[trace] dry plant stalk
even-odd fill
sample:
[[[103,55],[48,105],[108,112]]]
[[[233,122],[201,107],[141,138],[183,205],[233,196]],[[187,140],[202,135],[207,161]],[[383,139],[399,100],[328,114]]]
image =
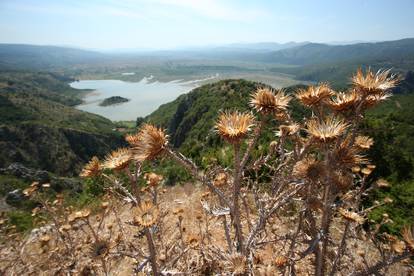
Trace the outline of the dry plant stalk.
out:
[[[293,99],[283,91],[261,88],[252,93],[251,106],[256,114],[225,111],[218,116],[216,131],[234,150],[234,162],[231,168],[213,167],[203,171],[193,162],[169,146],[166,131],[146,123],[137,133],[125,137],[131,147],[114,151],[102,163],[94,157],[81,173],[82,177],[105,177],[111,204],[107,203],[101,218],[92,222],[88,211],[73,211],[66,222],[61,220],[68,212],[53,215],[54,234],[61,237],[54,242],[62,244],[56,252],[67,259],[68,263],[73,263],[80,254],[67,254],[82,246],[84,241],[76,237],[75,233],[81,231],[92,239],[91,260],[81,262],[75,270],[80,272],[89,270],[109,275],[113,273],[113,265],[121,258],[132,259],[133,271],[147,275],[202,275],[215,273],[230,275],[293,275],[310,272],[316,275],[370,275],[384,271],[395,263],[412,257],[414,252],[413,229],[405,228],[401,239],[379,232],[380,225],[391,222],[387,214],[379,225],[367,225],[367,217],[370,211],[391,201],[378,202],[369,209],[360,204],[370,190],[389,186],[385,180],[378,181],[377,185],[371,185],[367,179],[375,168],[363,154],[374,143],[373,138],[359,135],[358,125],[366,109],[378,104],[389,96],[389,89],[396,85],[398,78],[387,71],[372,72],[359,70],[352,79],[353,85],[348,91],[336,92],[326,82],[298,91],[295,97],[306,107],[312,109],[312,116],[296,123],[289,114],[289,102]],[[152,172],[142,173],[142,163],[150,164],[155,158],[171,158],[188,170],[205,191],[199,198],[200,207],[194,207],[196,214],[189,218],[183,208],[171,208],[171,202],[164,202],[163,177]],[[264,128],[274,129],[276,140],[270,143],[265,156],[255,157],[252,153]],[[36,266],[17,258],[11,261],[14,266],[26,272]],[[117,212],[120,205],[131,207],[132,220],[122,219]],[[114,213],[115,225],[103,228],[105,218],[110,213]],[[356,250],[350,247],[360,241],[363,236],[363,248]],[[127,175],[128,183],[121,182],[121,174]],[[141,189],[140,180],[145,180],[148,184]],[[27,193],[34,193],[37,187],[32,187]],[[43,202],[43,209],[49,209],[47,202]],[[362,250],[369,247],[369,255]]]

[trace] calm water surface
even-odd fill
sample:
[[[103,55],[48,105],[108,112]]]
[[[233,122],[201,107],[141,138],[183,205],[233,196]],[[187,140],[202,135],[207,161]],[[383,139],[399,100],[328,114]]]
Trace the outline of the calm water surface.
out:
[[[82,89],[92,89],[96,90],[84,97],[85,104],[77,106],[78,109],[101,115],[114,121],[123,120],[134,120],[138,117],[143,117],[149,114],[158,108],[162,104],[172,101],[180,95],[184,93],[188,92],[197,86],[197,82],[183,82],[175,81],[163,83],[161,82],[150,82],[145,78],[139,82],[126,82],[118,80],[85,80],[74,82],[70,84],[73,88]],[[119,96],[130,99],[129,102],[103,107],[98,105],[102,100],[112,96]]]

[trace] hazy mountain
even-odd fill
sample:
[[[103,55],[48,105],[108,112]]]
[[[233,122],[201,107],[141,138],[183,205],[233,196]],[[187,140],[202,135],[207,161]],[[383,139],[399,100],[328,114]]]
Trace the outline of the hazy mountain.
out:
[[[78,64],[94,63],[105,58],[105,55],[97,52],[72,48],[53,46],[43,46],[19,44],[0,44],[0,68],[5,69],[47,69],[65,66],[72,66]]]
[[[309,43],[304,45],[277,51],[263,55],[259,60],[270,62],[275,62],[283,64],[305,65],[335,62],[342,61],[350,61],[360,59],[399,59],[414,58],[414,38],[409,38],[400,40],[374,43],[363,43],[348,45],[331,45],[315,43]]]

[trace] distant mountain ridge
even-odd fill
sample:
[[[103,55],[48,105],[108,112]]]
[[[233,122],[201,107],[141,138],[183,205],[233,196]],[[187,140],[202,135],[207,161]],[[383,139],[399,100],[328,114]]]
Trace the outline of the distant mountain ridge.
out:
[[[63,66],[70,66],[78,64],[92,63],[103,60],[106,56],[98,52],[73,48],[54,46],[44,46],[21,44],[0,44],[0,69],[51,69]]]
[[[331,63],[341,61],[347,61],[359,59],[369,60],[370,59],[389,59],[391,58],[400,59],[409,57],[414,59],[414,37],[400,40],[371,43],[362,43],[347,45],[332,45],[317,43],[311,43],[287,49],[276,51],[268,54],[264,54],[261,58],[263,61],[280,63],[284,64],[303,65],[327,63]]]
[[[319,43],[295,42],[282,44],[269,42],[257,43],[238,43],[214,47],[201,47],[197,49],[189,49],[139,52],[133,53],[104,53],[86,50],[52,46],[42,46],[11,44],[0,44],[0,70],[35,70],[65,72],[67,75],[84,77],[93,76],[93,72],[104,75],[112,70],[130,69],[142,72],[144,77],[148,70],[163,74],[188,73],[201,76],[206,73],[205,67],[209,67],[208,74],[218,73],[231,78],[237,78],[246,73],[255,75],[276,73],[281,74],[286,74],[301,81],[329,81],[342,88],[347,85],[352,74],[359,67],[365,68],[370,67],[374,70],[393,67],[393,71],[403,75],[414,69],[414,37],[393,41],[362,43],[343,45],[331,45]]]

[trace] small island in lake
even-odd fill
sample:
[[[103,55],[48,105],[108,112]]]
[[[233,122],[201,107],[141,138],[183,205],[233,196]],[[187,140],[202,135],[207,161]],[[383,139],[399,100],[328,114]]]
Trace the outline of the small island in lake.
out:
[[[118,96],[113,96],[108,98],[107,98],[102,101],[99,105],[102,106],[108,106],[116,104],[124,103],[129,101],[129,99]]]

